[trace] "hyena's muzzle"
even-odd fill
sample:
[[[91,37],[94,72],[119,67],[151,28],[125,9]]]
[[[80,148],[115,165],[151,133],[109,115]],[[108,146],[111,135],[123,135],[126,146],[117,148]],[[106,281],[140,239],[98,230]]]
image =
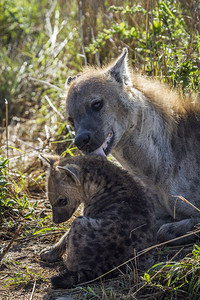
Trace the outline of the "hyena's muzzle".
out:
[[[100,155],[105,157],[110,152],[114,139],[113,129],[109,129],[107,133],[102,130],[106,127],[104,127],[101,120],[93,120],[90,115],[90,117],[88,116],[87,120],[83,120],[80,122],[76,122],[75,129],[76,136],[75,139],[75,144],[79,149],[85,153],[92,153]]]

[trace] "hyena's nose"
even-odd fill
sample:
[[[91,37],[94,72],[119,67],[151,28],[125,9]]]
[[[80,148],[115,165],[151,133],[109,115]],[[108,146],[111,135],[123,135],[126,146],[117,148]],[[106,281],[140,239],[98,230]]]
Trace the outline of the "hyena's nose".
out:
[[[80,150],[83,149],[84,149],[84,147],[89,145],[90,143],[91,136],[89,132],[85,131],[87,132],[83,132],[78,134],[77,135],[75,139],[75,144]]]

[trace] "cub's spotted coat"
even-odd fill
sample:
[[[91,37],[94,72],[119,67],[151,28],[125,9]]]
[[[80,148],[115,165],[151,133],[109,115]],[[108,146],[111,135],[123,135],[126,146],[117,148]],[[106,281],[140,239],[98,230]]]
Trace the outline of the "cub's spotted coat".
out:
[[[154,200],[157,196],[150,191],[137,177],[131,177],[127,171],[121,169],[103,158],[91,155],[91,156],[78,157],[66,159],[61,159],[58,157],[44,157],[49,166],[48,187],[48,197],[52,206],[53,214],[53,222],[58,223],[63,222],[69,219],[80,204],[84,203],[84,216],[77,217],[72,223],[70,231],[63,236],[58,243],[49,249],[42,251],[41,258],[46,261],[53,262],[65,255],[66,272],[59,276],[52,278],[52,284],[56,287],[68,288],[79,283],[93,279],[119,265],[132,257],[137,253],[147,248],[156,242],[155,220],[154,209]],[[138,269],[142,270],[148,267],[153,261],[151,251],[138,257]],[[110,275],[114,276],[113,271]]]

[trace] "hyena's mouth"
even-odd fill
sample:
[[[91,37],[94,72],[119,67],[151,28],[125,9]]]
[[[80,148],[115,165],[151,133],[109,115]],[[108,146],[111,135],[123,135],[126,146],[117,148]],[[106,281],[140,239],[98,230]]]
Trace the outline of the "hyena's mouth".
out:
[[[114,139],[114,134],[112,130],[107,137],[104,142],[99,148],[92,152],[94,154],[99,155],[105,157],[110,153],[113,143]]]

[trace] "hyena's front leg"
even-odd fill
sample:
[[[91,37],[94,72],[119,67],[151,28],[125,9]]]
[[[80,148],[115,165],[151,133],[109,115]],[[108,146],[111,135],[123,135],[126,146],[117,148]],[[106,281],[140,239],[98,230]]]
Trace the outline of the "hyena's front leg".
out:
[[[58,242],[51,247],[43,250],[41,251],[40,256],[43,261],[50,262],[54,262],[60,259],[65,252],[66,252],[68,236],[68,232],[66,232],[61,238]]]

